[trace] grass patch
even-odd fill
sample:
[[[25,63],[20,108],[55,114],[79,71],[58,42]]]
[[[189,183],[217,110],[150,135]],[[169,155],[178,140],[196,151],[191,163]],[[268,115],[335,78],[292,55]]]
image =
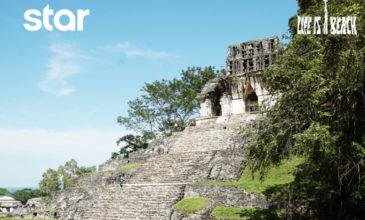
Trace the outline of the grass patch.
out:
[[[238,188],[243,188],[250,192],[262,193],[268,188],[272,186],[286,184],[294,181],[295,177],[293,174],[293,172],[298,165],[304,162],[304,159],[296,157],[290,158],[292,159],[282,161],[280,166],[269,168],[268,172],[263,181],[260,180],[258,173],[254,174],[252,179],[252,172],[248,167],[244,172],[237,184]]]
[[[178,202],[173,206],[181,212],[192,213],[196,212],[206,207],[207,203],[211,201],[211,199],[209,198],[202,198],[196,197],[198,198],[185,198]]]
[[[250,208],[238,208],[230,207],[218,206],[212,211],[212,215],[216,217],[216,218],[233,219],[243,219],[260,220],[269,219],[273,220],[280,219],[281,215],[279,211],[273,210],[262,209]]]
[[[98,171],[84,174],[87,175],[92,175],[99,174],[108,173],[112,173],[115,171],[113,170],[108,170],[104,171]]]
[[[139,163],[130,163],[132,164],[127,164],[121,167],[120,166],[120,170],[124,170],[128,169],[137,168],[141,166],[143,164]]]
[[[252,176],[252,171],[247,167],[243,173],[239,181],[235,182],[198,182],[191,185],[212,185],[231,186],[235,186],[239,188],[243,188],[249,192],[254,192],[262,194],[270,187],[277,185],[281,185],[289,183],[294,181],[295,177],[294,178],[293,172],[298,165],[304,162],[303,158],[294,157],[290,159],[282,161],[280,166],[269,168],[268,172],[263,181],[260,180],[258,172]]]

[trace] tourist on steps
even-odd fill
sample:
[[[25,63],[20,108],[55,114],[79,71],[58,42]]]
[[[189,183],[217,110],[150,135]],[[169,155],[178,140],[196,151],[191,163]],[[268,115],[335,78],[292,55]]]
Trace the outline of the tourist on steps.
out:
[[[167,142],[168,141],[164,140],[164,154],[168,154],[168,147]]]
[[[124,186],[123,185],[124,180],[125,181],[122,177],[121,175],[119,181],[120,179],[120,187]]]
[[[224,120],[224,124],[223,128],[226,129],[227,127],[227,119]]]
[[[191,128],[192,127],[195,126],[195,122],[192,120],[190,123]]]

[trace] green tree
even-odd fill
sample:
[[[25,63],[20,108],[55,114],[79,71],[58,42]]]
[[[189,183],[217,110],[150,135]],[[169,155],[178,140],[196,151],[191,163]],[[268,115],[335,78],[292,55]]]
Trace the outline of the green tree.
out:
[[[57,171],[60,177],[61,177],[62,187],[63,188],[65,189],[70,187],[73,185],[74,179],[77,175],[76,174],[76,170],[78,169],[77,162],[76,160],[72,159],[71,160],[66,162],[65,165],[61,166],[59,166],[58,171]]]
[[[122,137],[117,141],[117,145],[119,145],[123,142],[125,144],[121,147],[119,152],[112,152],[111,157],[111,159],[116,159],[121,157],[127,158],[129,153],[126,148],[130,148],[134,151],[138,151],[136,150],[147,148],[148,144],[148,141],[153,139],[155,137],[153,133],[148,132],[143,134],[142,136],[129,134]]]
[[[111,158],[109,159],[113,159],[111,160],[116,159],[118,158],[120,154],[117,152],[112,152],[111,154]]]
[[[292,155],[299,155],[307,159],[297,174],[297,180],[313,185],[310,191],[301,187],[295,190],[303,190],[301,198],[305,199],[318,216],[333,215],[340,218],[358,218],[365,213],[365,166],[364,162],[365,154],[365,45],[365,22],[357,23],[358,36],[326,35],[296,35],[296,18],[292,17],[289,22],[292,38],[286,49],[264,75],[263,80],[266,87],[272,94],[276,94],[280,97],[273,107],[265,110],[266,117],[252,125],[251,135],[256,139],[246,147],[248,161],[252,169],[260,172],[263,178],[268,166],[279,164],[281,160]],[[363,21],[365,17],[365,0],[344,0],[342,1],[330,1],[329,12],[332,16],[357,16],[359,21]],[[322,14],[324,5],[322,0],[298,0],[298,15],[317,16]]]
[[[41,197],[41,191],[37,189],[33,190],[29,188],[24,188],[26,189],[19,190],[13,193],[12,196],[15,200],[21,201],[23,205],[26,204],[26,203],[29,199],[34,198]]]
[[[77,168],[75,173],[77,177],[78,176],[81,176],[87,173],[91,173],[96,171],[96,166],[84,167],[86,166],[82,166]]]
[[[61,179],[63,189],[67,188],[72,187],[74,180],[76,177],[84,175],[86,173],[88,173],[96,171],[96,167],[95,166],[91,167],[79,167],[77,162],[75,159],[71,159],[71,160],[66,162],[63,166],[59,166],[58,170],[57,171]]]
[[[10,193],[6,188],[0,188],[0,196],[7,195],[11,194]]]
[[[53,192],[56,192],[60,190],[61,188],[62,183],[59,177],[59,173],[55,170],[53,169],[49,169],[42,175],[43,179],[39,182],[39,187],[42,194],[50,198],[51,197]]]
[[[145,148],[148,146],[147,141],[149,139],[147,139],[143,136],[128,134],[130,135],[126,135],[119,139],[117,142],[118,146],[121,142],[124,142],[125,144],[124,148],[130,148],[134,150],[134,151],[141,148]]]
[[[68,161],[63,165],[59,166],[58,170],[49,169],[43,174],[43,178],[39,184],[40,190],[43,195],[50,197],[52,193],[61,190],[59,189],[64,189],[72,187],[75,178],[84,175],[84,174],[96,171],[96,166],[88,167],[82,167],[84,166],[79,167],[76,160],[72,159]]]
[[[197,94],[199,93],[207,81],[215,77],[216,75],[213,67],[206,67],[204,68],[194,67],[182,71],[181,78],[177,79],[156,81],[152,83],[146,83],[142,89],[143,95],[129,102],[128,117],[118,117],[118,122],[125,127],[145,136],[146,133],[155,135],[171,133],[174,129],[174,125],[177,124],[181,130],[188,120],[198,112],[199,103],[196,99]]]

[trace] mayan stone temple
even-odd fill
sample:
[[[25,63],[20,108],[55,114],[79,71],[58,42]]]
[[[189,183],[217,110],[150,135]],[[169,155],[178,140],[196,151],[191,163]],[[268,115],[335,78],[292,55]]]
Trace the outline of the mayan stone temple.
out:
[[[248,113],[255,112],[260,105],[266,100],[269,104],[273,103],[272,98],[266,90],[261,86],[260,79],[266,68],[271,65],[278,54],[277,46],[279,41],[277,36],[235,44],[228,47],[228,54],[226,60],[226,68],[227,74],[224,76],[220,76],[208,82],[198,96],[200,103],[200,116],[198,124],[205,120],[220,116],[228,116],[236,114]]]
[[[173,132],[171,136],[161,137],[148,144],[146,149],[130,153],[128,158],[111,159],[100,165],[97,172],[81,176],[75,179],[72,187],[60,191],[55,194],[51,203],[31,205],[17,210],[13,215],[17,217],[33,217],[56,218],[62,220],[173,220],[208,219],[218,219],[212,214],[216,208],[220,206],[265,209],[271,208],[283,211],[282,203],[258,193],[248,192],[233,185],[197,184],[204,183],[226,182],[231,183],[239,181],[246,166],[243,160],[245,153],[243,147],[249,140],[243,138],[240,128],[248,126],[254,118],[260,117],[256,110],[266,99],[270,102],[272,97],[261,86],[260,79],[267,67],[272,64],[278,53],[276,49],[278,42],[277,36],[264,39],[258,40],[228,46],[227,67],[227,74],[223,74],[209,81],[202,90],[198,97],[201,102],[201,114],[197,121],[197,125],[188,127],[182,131]],[[196,212],[183,212],[174,206],[181,201],[193,198],[207,198],[209,203]],[[118,184],[121,176],[125,179],[122,187]],[[166,144],[168,148],[168,153],[162,153]]]

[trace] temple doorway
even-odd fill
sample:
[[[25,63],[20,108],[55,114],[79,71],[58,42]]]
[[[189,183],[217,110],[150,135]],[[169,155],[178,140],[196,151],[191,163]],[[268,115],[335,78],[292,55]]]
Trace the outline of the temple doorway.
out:
[[[214,91],[213,96],[211,100],[212,100],[212,116],[221,116],[222,114],[222,107],[220,102],[223,95],[224,89],[224,87],[220,85],[221,86],[217,86]]]
[[[256,93],[252,87],[249,83],[247,83],[244,95],[245,107],[245,112],[253,112],[258,111],[258,97]]]

